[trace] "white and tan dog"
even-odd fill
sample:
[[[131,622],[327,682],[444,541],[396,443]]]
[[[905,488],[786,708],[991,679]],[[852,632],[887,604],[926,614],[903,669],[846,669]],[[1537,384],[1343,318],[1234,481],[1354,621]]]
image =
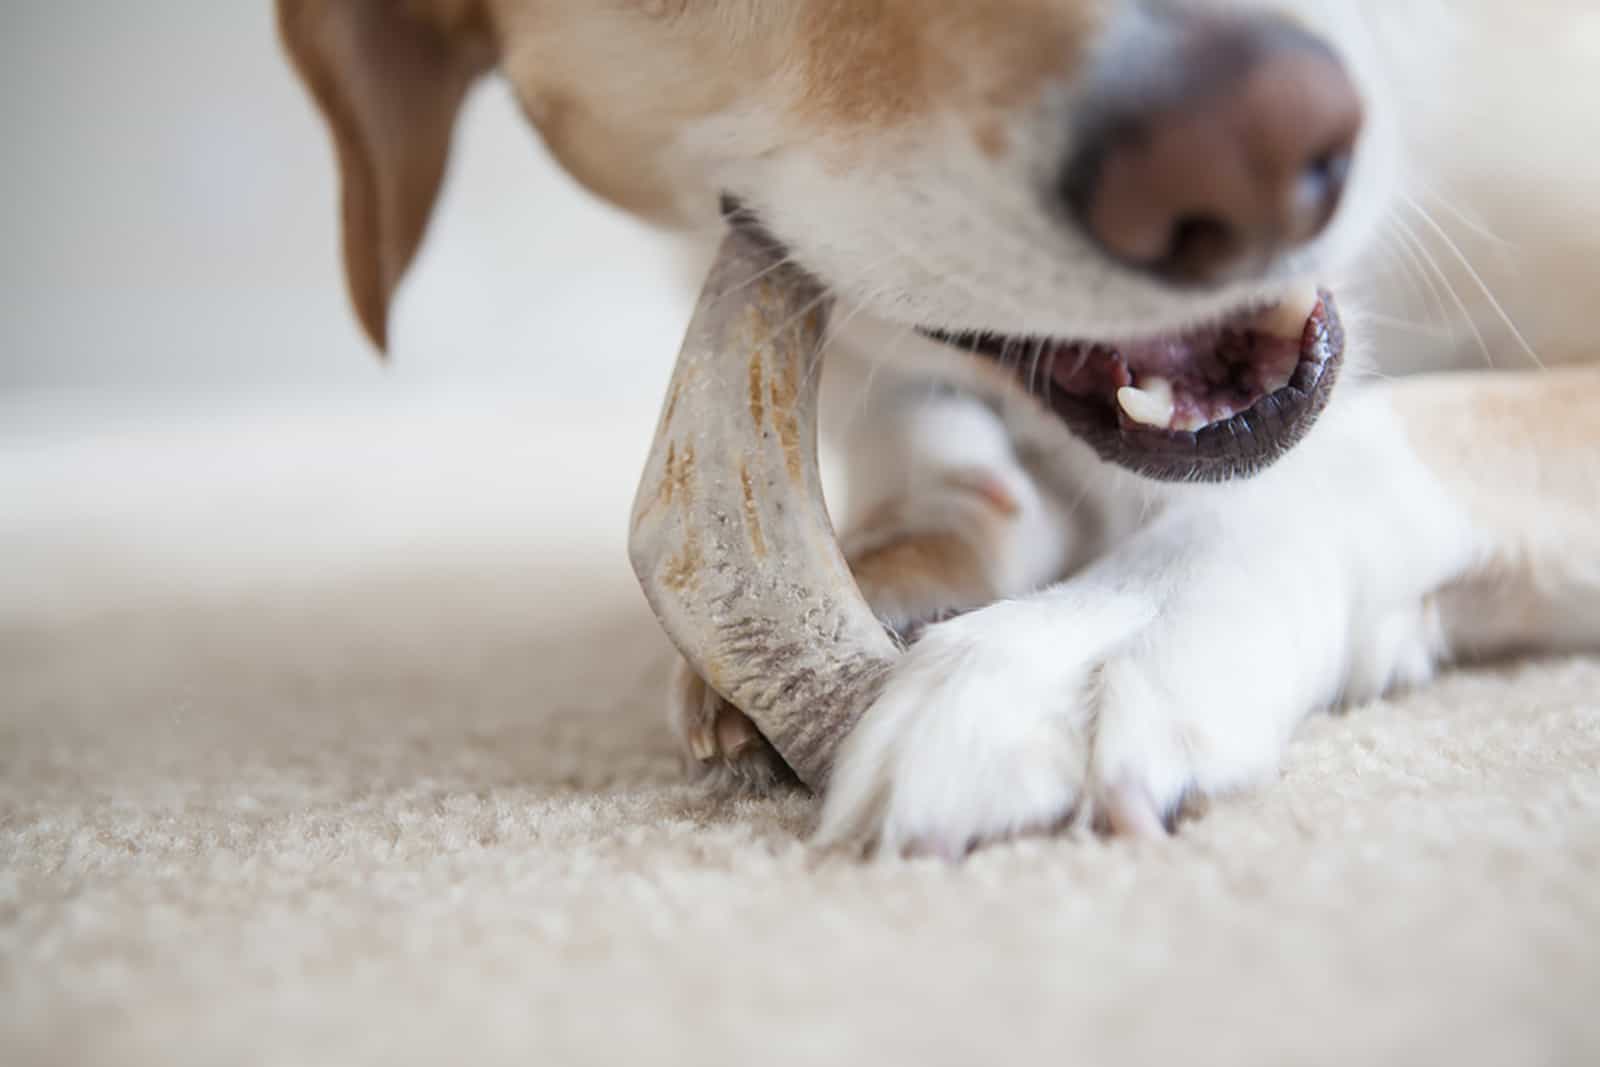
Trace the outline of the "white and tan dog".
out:
[[[1600,368],[1575,366],[1598,355],[1591,333],[1600,298],[1599,18],[1580,0],[1545,0],[1536,11],[1491,0],[423,0],[279,0],[284,39],[333,128],[343,170],[347,268],[361,321],[381,345],[389,302],[425,230],[460,101],[476,77],[498,65],[556,158],[593,191],[641,215],[690,226],[719,226],[725,198],[829,289],[839,303],[830,343],[830,414],[847,446],[855,521],[843,540],[865,594],[890,627],[918,637],[842,750],[823,808],[822,836],[945,853],[1076,819],[1159,833],[1187,799],[1246,786],[1270,774],[1293,728],[1309,712],[1425,681],[1452,659],[1600,648]],[[753,777],[772,756],[732,708],[711,713],[690,679],[678,722],[699,761]],[[1439,373],[1489,359],[1497,374]]]

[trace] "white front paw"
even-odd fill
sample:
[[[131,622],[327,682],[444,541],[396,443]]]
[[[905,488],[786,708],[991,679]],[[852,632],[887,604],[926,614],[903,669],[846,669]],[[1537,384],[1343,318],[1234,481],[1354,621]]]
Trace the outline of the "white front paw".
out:
[[[1218,794],[1254,783],[1272,770],[1296,723],[1311,709],[1328,702],[1340,688],[1346,661],[1336,586],[1318,585],[1290,552],[1238,552],[1238,539],[1211,554],[1185,554],[1157,541],[1031,600],[1003,603],[932,628],[895,669],[883,692],[842,747],[823,811],[822,841],[867,840],[890,852],[925,851],[954,857],[983,842],[1054,827],[1075,813],[1128,835],[1159,835],[1188,794]],[[1277,579],[1279,567],[1302,578],[1298,586]]]
[[[907,654],[843,747],[828,790],[819,835],[824,844],[866,839],[888,852],[928,852],[953,858],[984,842],[1054,827],[1070,816],[1078,805],[1088,767],[1091,682],[1106,653],[1148,621],[1148,610],[1137,601],[1106,597],[1084,613],[1064,614],[1059,604],[1036,601],[1005,602],[933,627]]]

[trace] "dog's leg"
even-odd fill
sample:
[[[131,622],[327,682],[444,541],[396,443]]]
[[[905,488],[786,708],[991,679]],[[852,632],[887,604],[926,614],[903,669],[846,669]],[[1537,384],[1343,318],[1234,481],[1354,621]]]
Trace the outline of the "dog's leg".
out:
[[[1472,567],[1440,590],[1435,600],[1447,643],[1457,658],[1474,659],[1524,651],[1564,652],[1600,649],[1600,367],[1523,374],[1442,376],[1395,385],[1393,402],[1419,455],[1435,471],[1464,510],[1473,528],[1476,549]]]
[[[928,397],[925,388],[898,393],[892,388],[852,426],[846,455],[850,490],[858,516],[840,540],[863,595],[887,628],[903,642],[913,642],[925,625],[987,605],[998,598],[1028,593],[1060,577],[1064,564],[1067,526],[1054,501],[1023,468],[998,417],[979,401],[960,393]],[[670,712],[674,728],[693,767],[726,783],[758,787],[789,779],[781,760],[748,719],[707,687],[687,664],[679,662]]]
[[[1574,371],[1512,379],[1433,379],[1349,396],[1295,454],[1252,482],[1175,490],[1157,518],[1080,575],[1036,597],[994,605],[932,628],[907,654],[840,754],[823,815],[822,839],[873,838],[884,847],[956,854],[981,841],[1057,825],[1076,812],[1126,831],[1159,833],[1188,793],[1212,794],[1253,783],[1272,771],[1294,726],[1313,709],[1426,679],[1446,658],[1527,645],[1568,648],[1600,645],[1600,371]]]

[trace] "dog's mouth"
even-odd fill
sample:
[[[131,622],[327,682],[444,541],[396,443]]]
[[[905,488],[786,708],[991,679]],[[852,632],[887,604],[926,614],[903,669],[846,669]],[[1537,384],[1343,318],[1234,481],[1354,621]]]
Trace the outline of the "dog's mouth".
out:
[[[1244,309],[1204,329],[1123,342],[1017,337],[988,332],[965,333],[923,328],[923,335],[1001,364],[1105,460],[1162,481],[1222,481],[1257,474],[1290,452],[1311,430],[1332,396],[1345,355],[1345,331],[1331,292],[1306,285],[1267,305]],[[739,200],[725,195],[721,209],[729,224],[766,246],[776,259],[789,256],[787,249]]]
[[[1220,480],[1251,475],[1281,458],[1305,436],[1329,401],[1343,361],[1345,338],[1335,303],[1329,292],[1308,288],[1266,308],[1243,311],[1210,328],[1139,341],[1099,342],[924,331],[929,337],[1001,363],[1106,460],[1159,480]]]

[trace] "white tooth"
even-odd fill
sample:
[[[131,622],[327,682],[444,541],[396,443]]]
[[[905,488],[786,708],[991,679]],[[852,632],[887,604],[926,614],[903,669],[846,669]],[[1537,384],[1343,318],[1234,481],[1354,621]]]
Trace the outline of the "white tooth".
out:
[[[1257,319],[1254,325],[1257,330],[1275,337],[1298,340],[1303,336],[1309,318],[1320,301],[1320,295],[1316,286],[1308,284],[1296,287],[1285,293],[1275,306],[1263,312]]]
[[[1156,428],[1167,429],[1172,422],[1175,412],[1175,404],[1171,382],[1159,377],[1149,377],[1140,387],[1130,386],[1121,388],[1117,394],[1118,404],[1133,422]]]

